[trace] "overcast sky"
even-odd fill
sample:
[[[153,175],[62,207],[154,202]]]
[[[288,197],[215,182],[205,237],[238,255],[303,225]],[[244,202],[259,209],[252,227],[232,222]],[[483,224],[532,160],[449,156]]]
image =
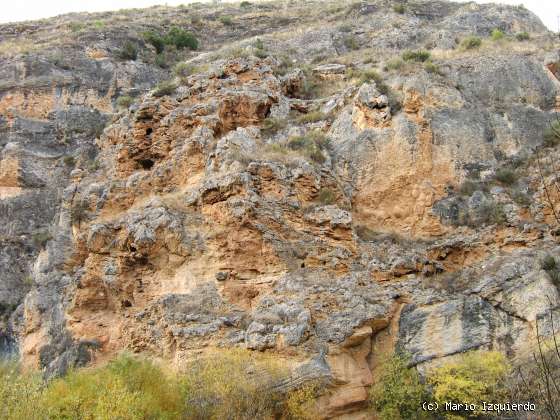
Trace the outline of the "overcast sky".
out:
[[[5,0],[6,4],[2,7],[2,11],[0,15],[0,22],[11,22],[36,19],[58,15],[63,13],[89,11],[99,11],[116,10],[126,8],[136,8],[147,7],[158,4],[176,5],[189,3],[189,0],[77,0]],[[536,13],[549,28],[556,31],[558,30],[558,23],[557,16],[560,15],[560,2],[557,0],[495,0],[496,3],[513,4],[517,5],[522,3],[529,9]],[[479,3],[487,3],[492,2],[487,0],[483,1],[475,0]]]

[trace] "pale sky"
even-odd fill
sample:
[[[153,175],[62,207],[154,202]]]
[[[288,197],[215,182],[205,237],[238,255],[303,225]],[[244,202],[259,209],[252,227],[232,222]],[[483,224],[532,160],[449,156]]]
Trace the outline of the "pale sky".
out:
[[[0,22],[12,22],[37,19],[55,16],[64,13],[90,11],[88,12],[115,10],[130,8],[141,8],[161,4],[176,5],[189,3],[189,0],[84,0],[15,0],[6,2],[0,15]],[[551,30],[558,31],[558,17],[560,13],[560,2],[556,0],[495,0],[494,3],[512,4],[516,5],[521,4],[536,13]],[[492,1],[486,1],[475,0],[479,3],[488,3]]]

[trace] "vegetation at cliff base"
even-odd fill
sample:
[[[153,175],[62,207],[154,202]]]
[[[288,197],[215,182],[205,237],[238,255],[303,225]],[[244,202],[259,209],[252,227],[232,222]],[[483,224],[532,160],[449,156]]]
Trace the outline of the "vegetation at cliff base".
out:
[[[150,360],[126,354],[122,354],[104,366],[71,371],[65,376],[45,383],[38,374],[25,372],[14,363],[0,363],[0,416],[3,420],[82,419],[106,420],[111,419],[133,420],[140,419],[250,419],[271,418],[282,415],[290,419],[302,419],[313,418],[315,386],[305,386],[287,393],[281,393],[271,386],[289,373],[281,361],[273,356],[258,354],[239,349],[223,350],[190,363],[178,372],[173,372]]]
[[[370,404],[379,417],[385,420],[397,420],[431,418],[422,408],[422,403],[426,401],[435,401],[441,407],[448,403],[479,403],[483,401],[497,403],[506,401],[511,392],[507,384],[510,377],[510,367],[504,355],[496,351],[471,351],[451,358],[438,366],[427,370],[423,379],[412,365],[410,358],[405,355],[396,354],[384,360],[378,368],[378,377],[370,391]],[[469,413],[441,411],[445,418],[459,419],[468,417]],[[480,412],[470,413],[479,416]]]
[[[422,410],[422,402],[426,400],[429,395],[426,386],[421,383],[419,375],[415,368],[408,367],[409,359],[403,355],[394,355],[383,362],[380,367],[379,378],[370,390],[370,402],[380,418],[390,420],[421,418],[427,418]]]

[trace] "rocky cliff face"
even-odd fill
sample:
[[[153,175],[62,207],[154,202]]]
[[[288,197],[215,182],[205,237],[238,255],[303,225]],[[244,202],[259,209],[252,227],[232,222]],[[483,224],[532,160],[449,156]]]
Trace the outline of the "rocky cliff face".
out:
[[[47,376],[60,374],[69,367],[99,361],[125,349],[163,357],[178,365],[212,347],[241,346],[257,351],[274,352],[294,365],[294,384],[320,375],[332,384],[320,400],[326,417],[359,416],[380,355],[398,346],[408,351],[420,369],[446,357],[476,348],[496,348],[516,359],[535,336],[535,323],[560,304],[555,274],[541,267],[544,256],[560,257],[556,221],[550,207],[560,199],[556,191],[544,187],[556,179],[556,149],[543,149],[543,134],[557,115],[560,92],[558,42],[528,10],[517,7],[439,2],[406,2],[405,14],[394,12],[394,2],[380,0],[351,4],[318,2],[161,8],[92,15],[71,15],[44,21],[0,26],[0,354],[17,353],[25,364],[44,370]],[[174,26],[186,27],[200,39],[200,51],[175,50],[163,57],[142,35],[145,30],[165,31]],[[403,51],[429,50],[432,61],[421,63],[422,58],[398,61]],[[460,46],[462,39],[474,36],[483,38],[480,48]],[[187,62],[173,75],[163,59]],[[493,41],[487,37],[494,28],[505,32],[506,40]],[[122,50],[133,44],[134,56],[123,57]],[[515,40],[516,33],[530,33],[530,40]],[[156,83],[173,78],[166,88]]]

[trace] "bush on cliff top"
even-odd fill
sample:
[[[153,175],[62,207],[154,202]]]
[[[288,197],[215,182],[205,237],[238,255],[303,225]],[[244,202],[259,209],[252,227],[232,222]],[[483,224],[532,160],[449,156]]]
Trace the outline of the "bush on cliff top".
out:
[[[199,45],[198,40],[193,33],[177,27],[172,27],[164,36],[154,31],[148,31],[143,34],[144,40],[155,48],[157,54],[161,54],[164,50],[166,45],[172,45],[179,49],[187,48],[191,50],[197,50]]]

